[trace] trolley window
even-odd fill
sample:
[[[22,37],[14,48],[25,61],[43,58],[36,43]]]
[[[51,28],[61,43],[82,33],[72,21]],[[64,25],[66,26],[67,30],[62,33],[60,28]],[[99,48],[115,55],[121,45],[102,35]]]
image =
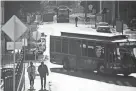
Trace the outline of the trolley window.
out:
[[[88,57],[95,57],[95,46],[94,42],[88,42]]]
[[[55,40],[55,52],[61,52],[61,39],[59,38]]]
[[[52,38],[50,43],[51,47],[50,45],[50,51],[53,52],[55,51],[54,44],[54,39]]]
[[[64,53],[68,53],[68,39],[62,39],[62,52]]]
[[[87,56],[87,41],[86,40],[82,40],[82,56]]]

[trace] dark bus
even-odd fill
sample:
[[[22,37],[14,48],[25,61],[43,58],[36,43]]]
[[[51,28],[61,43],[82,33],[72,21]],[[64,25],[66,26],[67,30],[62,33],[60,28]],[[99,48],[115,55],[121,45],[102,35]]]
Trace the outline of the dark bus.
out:
[[[58,64],[63,64],[63,67],[66,69],[74,69],[78,70],[82,69],[86,70],[97,71],[98,73],[107,74],[113,74],[115,75],[120,74],[124,74],[124,76],[127,76],[131,74],[136,72],[136,53],[135,55],[136,49],[136,40],[134,39],[127,39],[129,38],[125,35],[118,35],[102,33],[88,34],[83,34],[69,33],[63,32],[62,31],[61,36],[51,36],[50,39],[50,52],[51,62],[55,62]]]
[[[59,6],[57,9],[57,23],[68,23],[69,21],[69,8],[66,6]]]

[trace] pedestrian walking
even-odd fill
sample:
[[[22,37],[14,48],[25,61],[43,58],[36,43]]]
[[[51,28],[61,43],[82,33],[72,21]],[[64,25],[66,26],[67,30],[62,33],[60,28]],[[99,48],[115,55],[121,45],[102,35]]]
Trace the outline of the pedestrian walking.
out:
[[[75,22],[77,28],[78,17],[75,17]]]
[[[41,64],[38,68],[38,71],[40,75],[41,81],[41,90],[43,90],[43,80],[44,82],[44,88],[46,91],[46,74],[48,77],[49,74],[47,65],[44,64],[44,62],[41,62]]]
[[[35,75],[36,70],[34,64],[33,66],[33,62],[30,62],[30,65],[27,69],[28,75],[30,82],[30,89],[34,89],[34,85]]]

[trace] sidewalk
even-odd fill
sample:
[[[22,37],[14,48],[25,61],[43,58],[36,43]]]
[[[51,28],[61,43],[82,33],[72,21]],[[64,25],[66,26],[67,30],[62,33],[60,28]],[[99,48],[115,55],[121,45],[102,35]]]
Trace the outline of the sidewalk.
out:
[[[50,91],[49,88],[52,89],[53,89],[53,85],[52,87],[49,87],[49,82],[51,82],[51,84],[55,84],[54,83],[52,80],[52,71],[51,73],[50,68],[58,67],[62,67],[51,63],[49,61],[45,61],[47,62],[43,62],[48,66],[49,74],[49,76],[47,76],[46,87],[46,89]],[[34,63],[34,64],[36,67],[36,75],[34,87],[35,91],[39,91],[41,88],[41,82],[40,77],[38,71],[38,66],[40,65],[40,61],[39,63],[37,62]],[[25,91],[29,91],[28,90],[30,87],[29,78],[28,77],[27,68],[29,65],[27,62],[25,65]],[[50,90],[53,91],[55,90]]]

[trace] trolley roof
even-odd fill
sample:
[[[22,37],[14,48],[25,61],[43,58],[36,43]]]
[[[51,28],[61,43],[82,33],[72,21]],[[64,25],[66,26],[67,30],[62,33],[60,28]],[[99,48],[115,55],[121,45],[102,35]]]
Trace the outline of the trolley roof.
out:
[[[61,31],[61,36],[66,37],[75,37],[79,38],[92,39],[98,40],[109,41],[113,41],[118,40],[127,39],[127,35],[114,34],[104,33],[96,33],[98,32],[95,33],[93,32],[89,34],[76,33],[62,32]]]

